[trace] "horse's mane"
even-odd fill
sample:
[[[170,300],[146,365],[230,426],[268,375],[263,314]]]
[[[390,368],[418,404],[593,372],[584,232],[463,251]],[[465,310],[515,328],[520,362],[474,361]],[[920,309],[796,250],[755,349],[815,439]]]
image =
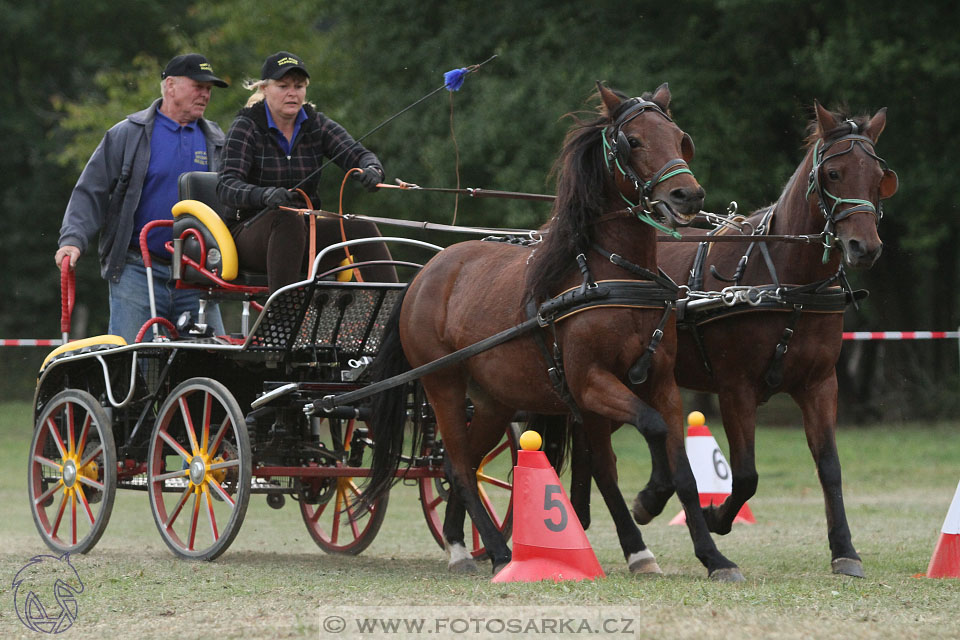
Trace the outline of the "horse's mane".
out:
[[[557,179],[556,199],[553,205],[550,219],[542,228],[544,240],[535,247],[525,286],[534,299],[544,299],[556,294],[555,287],[576,268],[576,256],[590,248],[593,236],[592,220],[601,215],[614,187],[605,164],[600,131],[611,123],[610,116],[603,110],[601,101],[600,112],[572,112],[564,115],[574,120],[566,136],[560,153],[551,170],[551,176]],[[613,92],[622,99],[626,99],[626,95],[618,91]],[[650,99],[649,94],[644,94],[643,99]]]

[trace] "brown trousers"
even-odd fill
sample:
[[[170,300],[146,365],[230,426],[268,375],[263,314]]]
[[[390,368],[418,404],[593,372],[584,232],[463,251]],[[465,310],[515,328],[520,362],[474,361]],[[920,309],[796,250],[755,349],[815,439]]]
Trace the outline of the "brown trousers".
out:
[[[233,232],[241,268],[267,273],[270,294],[288,284],[305,279],[309,266],[309,227],[306,217],[292,211],[276,210],[264,214],[249,227],[241,227]],[[339,219],[319,218],[316,225],[316,249],[318,254],[324,247],[342,241]],[[378,260],[391,260],[391,255],[385,243],[371,243],[350,248],[350,253],[356,263]],[[365,282],[398,282],[397,274],[393,265],[372,265],[357,269]],[[381,237],[379,229],[373,222],[352,220],[343,222],[347,240],[369,237]],[[339,249],[328,254],[320,264],[318,273],[322,273],[339,265],[346,257],[345,250]]]

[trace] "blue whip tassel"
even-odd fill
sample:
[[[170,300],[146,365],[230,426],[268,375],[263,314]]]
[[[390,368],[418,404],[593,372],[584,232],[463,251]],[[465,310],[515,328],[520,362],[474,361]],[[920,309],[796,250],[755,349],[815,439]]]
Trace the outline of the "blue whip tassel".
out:
[[[460,68],[449,71],[444,74],[444,85],[447,90],[451,92],[459,90],[463,84],[465,77],[469,71],[467,68]]]

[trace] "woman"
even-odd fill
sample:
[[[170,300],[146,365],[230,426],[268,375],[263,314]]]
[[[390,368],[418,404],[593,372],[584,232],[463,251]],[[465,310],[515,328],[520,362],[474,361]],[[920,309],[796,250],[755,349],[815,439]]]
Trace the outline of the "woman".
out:
[[[346,171],[354,167],[361,170],[351,174],[370,192],[385,178],[383,168],[375,155],[353,139],[344,128],[304,101],[310,75],[298,56],[282,50],[268,57],[262,66],[260,82],[248,82],[245,86],[263,95],[263,99],[241,110],[232,124],[225,143],[217,191],[219,198],[230,209],[225,216],[236,243],[240,263],[247,269],[266,271],[270,294],[288,284],[301,280],[307,268],[308,227],[306,218],[295,212],[277,209],[282,206],[300,207],[305,204],[297,192],[289,190],[298,185],[319,208],[318,188],[321,174],[316,171],[327,156]],[[317,219],[317,246],[321,248],[342,240],[340,220]],[[384,243],[359,245],[350,252],[356,262],[391,259]],[[377,265],[358,269],[365,281],[397,282],[393,266]],[[381,235],[375,224],[361,221],[344,221],[344,231],[348,239]],[[320,272],[334,267],[344,259],[345,252],[335,252],[320,265]],[[265,208],[271,209],[247,226],[243,222]]]

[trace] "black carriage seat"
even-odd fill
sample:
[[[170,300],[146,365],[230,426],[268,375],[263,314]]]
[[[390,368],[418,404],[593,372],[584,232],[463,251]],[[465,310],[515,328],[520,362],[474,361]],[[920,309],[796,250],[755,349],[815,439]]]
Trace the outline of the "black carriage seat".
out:
[[[219,214],[224,208],[216,193],[218,174],[214,172],[193,171],[181,174],[178,183],[179,202],[172,209],[174,219],[173,238],[183,238],[182,248],[183,254],[198,262],[201,258],[199,241],[192,235],[182,236],[189,229],[194,229],[202,235],[207,252],[205,268],[218,274],[220,278],[233,284],[255,287],[267,287],[266,274],[240,269],[234,239]],[[203,285],[211,284],[210,280],[192,267],[185,267],[180,277],[186,282]]]

